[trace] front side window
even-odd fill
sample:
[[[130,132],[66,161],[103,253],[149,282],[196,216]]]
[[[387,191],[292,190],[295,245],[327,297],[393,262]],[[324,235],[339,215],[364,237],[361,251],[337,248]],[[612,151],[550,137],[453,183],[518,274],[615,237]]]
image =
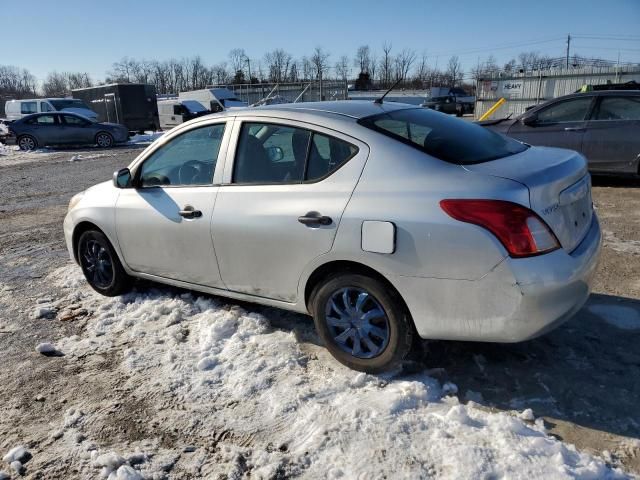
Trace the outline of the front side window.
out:
[[[47,112],[54,111],[54,107],[53,109],[47,102],[40,102],[41,113],[42,112]]]
[[[79,117],[78,117],[71,115],[62,115],[63,120],[64,118],[64,123],[71,126],[83,126],[89,123],[85,120]]]
[[[592,101],[592,97],[586,97],[564,101],[549,107],[539,112],[537,116],[537,123],[549,123],[564,122],[583,121],[588,113]]]
[[[169,186],[208,185],[212,183],[219,152],[226,124],[222,123],[194,129],[175,137],[147,158],[142,165],[139,178],[139,183],[141,187]]]
[[[594,116],[594,120],[640,120],[640,96],[632,96],[630,97],[603,97],[597,110]]]
[[[358,123],[382,134],[418,149],[438,159],[451,163],[464,165],[484,162],[512,155],[526,150],[528,147],[522,143],[477,125],[424,108],[397,110],[360,119]]]
[[[244,123],[239,137],[232,183],[301,183],[305,181],[317,181],[333,172],[358,152],[356,147],[344,141],[305,129],[281,125],[262,123]]]
[[[37,102],[33,101],[35,102],[22,102],[21,105],[21,114],[30,114],[37,113]]]

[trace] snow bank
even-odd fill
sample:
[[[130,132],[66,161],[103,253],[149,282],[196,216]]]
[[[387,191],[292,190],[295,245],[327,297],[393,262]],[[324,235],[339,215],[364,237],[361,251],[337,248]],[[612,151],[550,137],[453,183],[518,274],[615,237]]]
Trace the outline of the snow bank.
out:
[[[90,353],[121,352],[122,383],[132,396],[165,405],[158,414],[161,424],[210,445],[211,438],[219,438],[215,458],[196,456],[199,474],[207,478],[223,474],[231,478],[240,477],[249,469],[252,478],[299,475],[305,478],[546,478],[624,478],[623,474],[606,466],[604,462],[546,434],[543,422],[527,423],[513,414],[488,412],[473,402],[460,405],[455,384],[444,384],[424,374],[402,376],[386,375],[374,376],[352,371],[336,363],[324,349],[297,338],[314,338],[312,324],[303,317],[273,310],[269,316],[285,327],[276,330],[264,316],[213,298],[155,288],[114,298],[99,297],[85,285],[78,267],[70,266],[56,271],[55,280],[69,292],[69,299],[94,313],[85,333],[58,342],[70,359]],[[96,456],[95,462],[109,478],[139,478],[134,475],[154,476],[170,466],[126,463],[122,455]],[[191,447],[173,453],[177,455],[200,455]],[[85,416],[95,422],[98,412],[87,412]],[[534,415],[525,411],[524,418],[529,421]],[[171,460],[171,451],[161,453]]]

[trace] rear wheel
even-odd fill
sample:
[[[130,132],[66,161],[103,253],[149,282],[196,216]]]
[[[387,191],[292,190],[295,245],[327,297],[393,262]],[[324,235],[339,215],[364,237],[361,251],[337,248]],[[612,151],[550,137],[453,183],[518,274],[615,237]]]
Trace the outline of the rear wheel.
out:
[[[77,247],[78,259],[84,275],[91,287],[98,292],[106,296],[116,296],[128,291],[131,285],[131,278],[127,275],[107,237],[101,232],[97,230],[90,230],[85,232],[80,236]]]
[[[456,116],[458,117],[462,117],[464,114],[464,105],[460,104],[456,106]]]
[[[402,303],[381,281],[365,275],[357,274],[341,274],[329,278],[315,290],[311,303],[316,329],[326,347],[337,360],[353,369],[370,373],[379,373],[399,367],[410,351],[414,334],[414,329]]]
[[[113,146],[114,142],[113,136],[110,134],[105,132],[101,132],[96,135],[96,143],[99,147],[104,148],[108,148]]]
[[[22,135],[17,138],[17,143],[20,149],[25,151],[34,150],[36,149],[38,145],[36,139],[29,135]]]

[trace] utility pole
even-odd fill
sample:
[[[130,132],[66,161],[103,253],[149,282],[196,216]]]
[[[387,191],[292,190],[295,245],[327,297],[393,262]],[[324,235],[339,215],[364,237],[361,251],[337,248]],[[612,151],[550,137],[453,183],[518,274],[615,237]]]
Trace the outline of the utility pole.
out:
[[[569,65],[570,47],[570,43],[571,39],[570,34],[568,34],[567,39],[566,61],[566,69],[569,69]]]
[[[252,83],[251,76],[250,61],[249,57],[245,55],[245,58],[247,62],[248,68],[248,73],[249,79],[248,83],[250,84]]]

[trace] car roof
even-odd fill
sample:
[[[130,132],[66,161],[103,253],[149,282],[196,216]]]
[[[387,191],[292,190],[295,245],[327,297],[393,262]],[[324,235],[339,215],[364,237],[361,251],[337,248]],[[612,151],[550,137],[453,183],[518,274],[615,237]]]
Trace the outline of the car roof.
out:
[[[309,102],[269,105],[229,111],[229,114],[240,117],[245,116],[255,115],[261,112],[272,114],[283,114],[288,115],[297,112],[324,117],[330,117],[336,115],[358,119],[382,113],[411,108],[420,108],[419,106],[399,103],[395,102],[385,102],[381,104],[366,100],[342,100],[338,101]]]
[[[554,98],[553,100],[582,97],[587,96],[636,96],[640,95],[640,90],[591,90],[593,91],[582,92],[578,92]]]

